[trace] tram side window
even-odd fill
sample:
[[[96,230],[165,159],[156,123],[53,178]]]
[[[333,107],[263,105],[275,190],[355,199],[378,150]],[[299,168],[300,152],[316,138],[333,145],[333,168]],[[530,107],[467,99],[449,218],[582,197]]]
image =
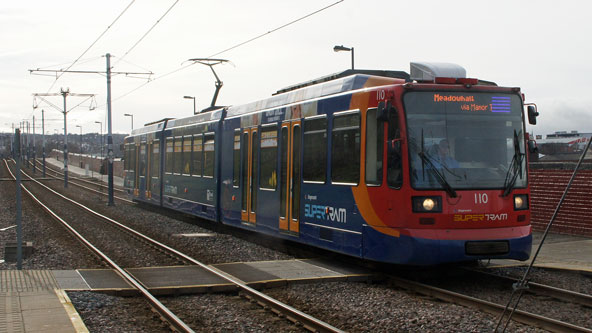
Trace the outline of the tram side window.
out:
[[[160,169],[160,142],[159,140],[155,140],[152,144],[152,153],[153,151],[151,162],[150,172],[152,177],[159,177]]]
[[[215,152],[215,134],[206,134],[204,137],[204,164],[203,177],[214,177],[215,160],[214,162]]]
[[[173,173],[173,165],[174,161],[173,157],[174,155],[173,140],[172,138],[168,138],[166,142],[165,164],[165,172],[171,174]]]
[[[366,170],[366,184],[371,185],[381,185],[382,183],[383,160],[384,132],[384,122],[378,121],[376,118],[377,108],[368,109],[366,115]]]
[[[267,189],[275,189],[277,185],[277,155],[278,149],[277,128],[275,125],[274,126],[262,128],[261,134],[260,147],[261,164],[260,171],[260,187]]]
[[[174,141],[174,173],[177,174],[181,174],[183,170],[183,165],[182,144],[182,137],[176,137]]]
[[[239,186],[240,171],[240,153],[241,143],[240,145],[241,135],[240,130],[236,130],[234,134],[233,158],[233,184],[234,188]]]
[[[144,142],[142,142],[139,148],[140,148],[139,155],[139,172],[140,176],[146,176],[146,143]]]
[[[191,174],[190,173],[191,157],[192,141],[192,137],[190,136],[184,136],[183,139],[183,167],[182,174],[187,175]]]
[[[323,116],[322,118],[304,119],[303,132],[303,177],[303,181],[324,183],[326,179],[327,151],[327,119]]]
[[[130,170],[136,171],[136,155],[137,149],[135,144],[133,144],[131,145],[131,149],[130,156],[131,154],[130,161]]]
[[[249,159],[248,152],[249,135],[246,131],[242,136],[242,159],[241,163],[242,167],[242,178],[241,182],[242,190],[242,196],[241,207],[242,211],[247,211],[247,207],[248,183],[248,175],[249,175],[248,171],[249,167],[248,163]]]
[[[203,150],[203,138],[201,134],[193,136],[193,148],[192,169],[191,174],[195,176],[202,176],[202,164],[203,156],[202,158]]]
[[[334,116],[333,122],[331,155],[332,169],[331,167],[332,174],[331,181],[337,183],[358,184],[359,180],[360,162],[360,118],[359,113],[346,113],[348,114]]]
[[[388,145],[387,150],[388,154],[387,161],[387,182],[390,187],[399,188],[401,187],[403,178],[402,171],[401,143],[399,122],[397,113],[394,108],[390,110],[388,118]]]

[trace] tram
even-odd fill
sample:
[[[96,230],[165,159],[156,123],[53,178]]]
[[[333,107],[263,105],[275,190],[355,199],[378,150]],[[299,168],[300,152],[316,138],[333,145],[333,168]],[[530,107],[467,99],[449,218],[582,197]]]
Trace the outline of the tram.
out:
[[[520,88],[498,86],[494,83],[466,77],[465,68],[449,63],[411,63],[411,71],[350,70],[283,89],[266,99],[243,105],[210,108],[205,112],[183,119],[164,119],[134,130],[125,140],[125,187],[133,199],[187,213],[205,219],[369,260],[397,264],[428,265],[496,258],[528,260],[532,243],[525,130],[525,118],[536,124],[537,106],[526,105]]]

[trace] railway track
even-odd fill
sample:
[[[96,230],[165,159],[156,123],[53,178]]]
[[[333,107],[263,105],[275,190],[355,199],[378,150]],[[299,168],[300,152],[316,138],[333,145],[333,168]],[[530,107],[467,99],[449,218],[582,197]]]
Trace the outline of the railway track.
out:
[[[102,196],[108,196],[108,192],[105,192],[109,187],[100,181],[93,181],[86,179],[74,176],[69,175],[68,179],[68,183],[74,185]],[[131,200],[127,199],[125,190],[118,188],[114,188],[114,192],[118,195],[114,195],[114,199],[131,204],[135,204],[135,202]],[[50,167],[46,167],[46,177],[47,175],[47,171],[54,173],[48,177],[55,179],[63,181],[62,173],[58,170],[54,169]],[[86,185],[95,186],[102,190],[97,190],[96,188],[92,188]],[[38,166],[36,168],[39,172],[42,169]]]
[[[546,297],[552,297],[556,299],[577,304],[592,309],[592,295],[585,294],[566,289],[529,281],[528,286],[527,293]],[[502,276],[497,274],[471,269],[466,269],[471,273],[478,274],[482,274],[483,276],[498,279],[507,283],[508,284],[513,284],[519,281],[519,279],[507,276]]]
[[[94,181],[84,178],[78,176],[71,172],[69,172],[68,178],[70,182],[70,180],[74,180],[91,185],[96,185],[103,188],[107,189],[109,187],[100,181]],[[55,175],[58,178],[63,175],[63,171],[59,169],[56,169],[54,165],[46,163],[46,172],[48,171]],[[126,194],[125,190],[114,186],[114,191],[116,192]],[[36,170],[42,171],[41,167],[41,163],[39,160],[36,164]],[[30,165],[33,163],[29,163]],[[63,179],[63,177],[59,179]]]
[[[295,323],[299,323],[308,330],[318,332],[342,332],[339,329],[262,293],[250,287],[240,280],[214,267],[205,264],[172,248],[136,231],[69,198],[53,190],[31,177],[25,174],[33,182],[83,210],[116,226],[154,246],[186,262],[199,267],[235,285],[240,291],[241,295],[269,310],[286,318]],[[24,186],[22,186],[25,192],[36,202],[40,205],[55,219],[59,221],[87,247],[119,273],[129,283],[140,292],[162,317],[176,330],[184,332],[191,332],[192,330],[168,309],[135,279],[122,268],[95,246],[87,240],[65,221],[45,205],[30,191]],[[4,164],[13,177],[7,161],[5,159]]]
[[[467,295],[467,293],[450,290],[451,288],[436,286],[436,283],[425,283],[390,275],[388,277],[391,284],[404,289],[441,300],[473,308],[499,316],[504,312],[505,304],[501,304],[478,297]],[[555,332],[581,332],[592,333],[592,328],[584,327],[552,318],[545,315],[533,313],[517,309],[514,313],[512,319],[521,323]],[[592,296],[578,293],[567,290],[540,284],[533,284],[530,292],[545,297],[552,297],[566,302],[578,304],[589,308]],[[470,273],[483,274],[479,282],[485,284],[485,277],[492,279],[498,279],[511,285],[505,291],[511,290],[511,286],[516,280],[492,274],[471,270]],[[487,288],[491,288],[488,283]],[[507,316],[503,321],[507,320]]]
[[[100,250],[91,243],[68,223],[46,205],[25,186],[21,185],[22,188],[32,200],[42,207],[52,218],[58,221],[83,244],[118,273],[122,278],[136,289],[148,302],[154,310],[176,330],[182,332],[193,332],[193,330],[182,321],[146,289],[142,286],[140,282],[135,279],[122,268]],[[29,179],[55,194],[64,198],[66,198],[30,177]],[[5,159],[4,164],[13,179],[17,180]]]

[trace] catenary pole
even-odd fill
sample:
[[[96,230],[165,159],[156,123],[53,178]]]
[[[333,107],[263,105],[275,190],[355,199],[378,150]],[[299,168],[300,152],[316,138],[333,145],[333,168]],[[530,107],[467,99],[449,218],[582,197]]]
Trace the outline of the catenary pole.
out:
[[[15,140],[16,146],[15,146],[16,176],[16,217],[17,239],[17,269],[20,270],[22,269],[22,217],[21,194],[21,171],[20,158],[21,152],[20,129],[15,129]]]
[[[69,92],[69,89],[64,90],[62,87],[61,92],[61,93],[63,97],[63,101],[64,107],[63,106],[64,124],[64,147],[63,145],[64,153],[64,187],[67,188],[68,186],[68,158],[67,135],[67,117],[66,98]]]
[[[27,119],[26,124],[26,137],[25,135],[26,141],[26,167],[29,168],[30,166],[30,123]]]
[[[43,109],[41,110],[42,114],[42,173],[43,177],[46,177],[46,149],[45,133],[44,124],[44,111]]]
[[[33,172],[35,175],[36,171],[36,147],[35,128],[35,117],[33,114],[33,145],[32,151],[33,165]]]
[[[107,88],[107,107],[108,119],[107,118],[108,135],[107,139],[108,153],[108,206],[114,206],[114,201],[113,192],[114,188],[113,179],[113,168],[114,156],[113,149],[112,126],[112,116],[111,93],[111,74],[110,57],[110,53],[106,53],[106,66]]]
[[[108,206],[114,206],[113,195],[113,164],[114,160],[113,145],[111,111],[111,76],[119,74],[130,75],[134,74],[143,75],[152,75],[152,72],[113,72],[111,69],[110,59],[111,55],[107,52],[106,57],[107,67],[106,72],[98,71],[83,71],[61,70],[47,70],[41,69],[29,70],[30,73],[37,72],[74,73],[104,74],[106,74],[107,80],[107,99],[108,119],[108,123],[106,126],[108,129],[107,146],[108,144],[108,165],[109,201]],[[67,171],[67,164],[65,164],[65,175]],[[40,94],[35,94],[35,96],[43,96]],[[64,97],[64,106],[65,104],[65,95]],[[64,119],[66,118],[64,114]],[[66,149],[64,149],[65,153]]]

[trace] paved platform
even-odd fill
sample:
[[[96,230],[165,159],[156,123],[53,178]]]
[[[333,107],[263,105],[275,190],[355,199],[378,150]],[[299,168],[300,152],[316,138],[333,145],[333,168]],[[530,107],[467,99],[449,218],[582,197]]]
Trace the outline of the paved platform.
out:
[[[549,233],[534,264],[535,267],[541,267],[565,269],[585,271],[592,272],[592,238]],[[492,260],[490,266],[496,267],[503,266],[512,266],[529,265],[541,241],[543,233],[536,231],[533,234],[533,245],[531,255],[531,259],[523,262],[510,260]]]
[[[41,270],[19,271],[15,270],[0,271],[0,332],[88,332],[83,322],[71,303],[66,293],[58,287],[57,282],[51,271]]]
[[[98,172],[89,171],[88,175],[85,169],[76,166],[69,163],[68,168],[69,173],[74,174],[79,177],[90,177],[95,178],[103,182],[108,183],[108,175],[103,175]],[[59,161],[54,158],[46,158],[46,163],[51,165],[53,168],[58,168],[63,171],[63,161]],[[122,188],[124,183],[123,178],[115,176],[113,178],[114,186]]]

